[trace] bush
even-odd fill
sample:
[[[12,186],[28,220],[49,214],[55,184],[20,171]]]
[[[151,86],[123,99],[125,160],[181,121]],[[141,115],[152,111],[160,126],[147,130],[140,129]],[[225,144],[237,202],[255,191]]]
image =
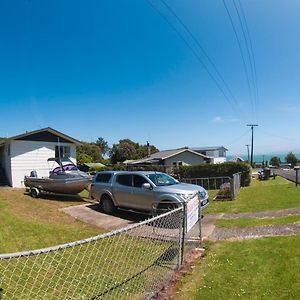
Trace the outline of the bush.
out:
[[[242,172],[241,181],[241,186],[249,186],[251,181],[251,168],[249,164],[242,162],[226,162],[221,164],[207,164],[203,165],[185,166],[181,166],[179,170],[180,178],[196,178],[219,177],[232,177],[234,173]]]

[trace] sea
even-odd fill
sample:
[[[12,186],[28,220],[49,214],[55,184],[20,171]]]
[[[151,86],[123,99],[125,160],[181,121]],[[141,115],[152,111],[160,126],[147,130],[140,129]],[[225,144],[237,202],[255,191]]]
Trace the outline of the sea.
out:
[[[271,158],[275,156],[279,157],[282,163],[286,161],[285,157],[287,156],[288,152],[286,153],[280,153],[258,154],[254,154],[253,157],[253,162],[261,163],[263,161],[270,161]],[[227,155],[227,161],[229,161],[235,157],[237,156],[242,158],[245,160],[249,159],[248,158],[247,154],[245,155]],[[293,152],[298,159],[300,159],[300,154],[298,151],[297,153]]]

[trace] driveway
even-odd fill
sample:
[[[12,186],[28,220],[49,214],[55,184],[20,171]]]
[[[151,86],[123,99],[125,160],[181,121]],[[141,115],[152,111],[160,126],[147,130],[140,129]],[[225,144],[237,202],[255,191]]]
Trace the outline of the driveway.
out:
[[[149,215],[145,215],[129,211],[117,210],[114,215],[110,215],[100,212],[98,203],[90,203],[82,205],[71,206],[60,209],[62,211],[83,222],[98,226],[102,229],[110,231],[116,230],[142,221],[150,217]],[[215,228],[214,223],[217,218],[221,217],[221,215],[209,215],[202,218],[201,229],[201,234],[203,239],[207,238],[211,235]],[[199,240],[200,230],[199,223],[196,223],[187,235],[190,240]]]

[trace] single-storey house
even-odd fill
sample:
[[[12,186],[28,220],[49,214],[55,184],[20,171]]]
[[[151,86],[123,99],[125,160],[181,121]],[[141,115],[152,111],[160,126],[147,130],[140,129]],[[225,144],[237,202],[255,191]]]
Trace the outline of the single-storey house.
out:
[[[204,155],[208,157],[210,157],[211,161],[212,164],[222,163],[226,162],[226,151],[228,151],[229,150],[222,146],[216,146],[214,147],[201,147],[191,148],[191,150]]]
[[[146,158],[138,160],[128,162],[129,165],[158,165],[170,167],[174,167],[184,165],[195,165],[208,163],[210,162],[210,158],[204,155],[187,148],[181,148],[179,149],[165,150],[153,154]]]
[[[54,157],[69,158],[76,165],[76,145],[81,143],[79,141],[67,135],[48,127],[45,128],[0,140],[0,183],[8,185],[12,187],[24,187],[23,183],[25,175],[29,175],[32,170],[35,170],[39,176],[49,176],[49,172],[53,167],[53,162],[48,162],[47,160]]]

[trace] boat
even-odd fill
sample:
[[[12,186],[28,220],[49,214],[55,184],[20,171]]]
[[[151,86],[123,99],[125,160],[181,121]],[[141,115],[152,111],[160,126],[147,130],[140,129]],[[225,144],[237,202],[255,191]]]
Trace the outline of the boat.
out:
[[[49,177],[38,177],[35,170],[31,171],[30,176],[25,176],[24,181],[24,185],[29,189],[31,197],[37,198],[41,192],[46,192],[62,194],[77,194],[86,189],[91,182],[93,178],[88,174],[81,171],[68,159],[50,158],[47,162],[53,162],[58,165],[51,171]]]

